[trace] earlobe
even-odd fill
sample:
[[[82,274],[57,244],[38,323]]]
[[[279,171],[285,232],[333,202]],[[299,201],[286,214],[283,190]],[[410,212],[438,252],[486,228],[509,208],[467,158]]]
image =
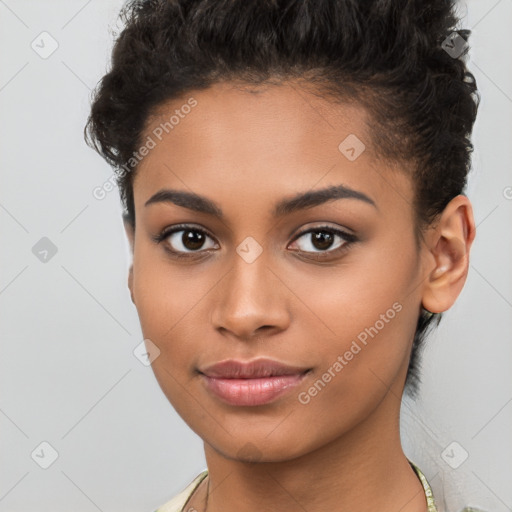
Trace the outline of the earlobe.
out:
[[[126,234],[128,239],[131,251],[133,255],[134,243],[135,229],[134,225],[129,219],[127,214],[123,214],[123,223],[125,231]]]
[[[126,216],[123,216],[123,221],[126,234],[129,242],[131,253],[133,259],[134,248],[134,244],[135,230],[133,225]],[[128,283],[128,289],[129,287],[132,302],[135,304],[134,294],[133,289],[133,262],[129,266]]]
[[[431,257],[435,263],[434,267],[429,268],[424,283],[422,302],[424,309],[433,313],[440,313],[450,308],[453,304],[463,288],[469,268],[469,252],[475,236],[475,227],[471,204],[465,196],[459,195],[450,201],[441,215],[437,224],[429,233],[427,242]]]
[[[129,269],[128,280],[128,287],[130,291],[130,294],[133,305],[135,302],[133,290],[133,264],[131,264]]]

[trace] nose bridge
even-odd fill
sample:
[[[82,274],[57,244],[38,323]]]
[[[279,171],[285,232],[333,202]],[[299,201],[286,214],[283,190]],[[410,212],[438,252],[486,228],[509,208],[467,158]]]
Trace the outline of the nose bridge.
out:
[[[271,327],[281,330],[285,328],[289,320],[287,303],[278,280],[271,270],[270,253],[262,248],[253,240],[246,239],[238,246],[230,259],[231,268],[219,284],[212,319],[214,327],[229,330],[235,335],[241,337],[250,337],[260,327]]]

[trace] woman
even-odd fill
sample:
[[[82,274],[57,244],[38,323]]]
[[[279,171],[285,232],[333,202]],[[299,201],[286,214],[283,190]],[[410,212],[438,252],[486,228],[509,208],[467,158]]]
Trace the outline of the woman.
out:
[[[324,510],[430,512],[437,510],[431,487],[420,469],[403,454],[399,432],[399,411],[404,390],[415,396],[419,385],[418,357],[426,333],[454,303],[466,280],[475,227],[470,201],[464,194],[472,147],[470,137],[478,106],[476,82],[463,61],[468,31],[453,32],[458,19],[450,2],[391,1],[153,0],[130,2],[123,10],[126,26],[115,43],[111,69],[98,85],[86,131],[88,142],[116,169],[125,212],[125,227],[133,253],[128,286],[138,312],[150,361],[161,389],[188,425],[203,439],[208,469],[158,511],[223,511]]]

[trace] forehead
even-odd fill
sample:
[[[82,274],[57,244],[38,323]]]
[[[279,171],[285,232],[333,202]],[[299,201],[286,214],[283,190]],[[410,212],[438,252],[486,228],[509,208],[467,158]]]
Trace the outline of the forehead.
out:
[[[290,159],[305,158],[328,159],[331,155],[339,156],[339,143],[352,133],[365,143],[367,155],[374,152],[369,140],[366,110],[355,104],[336,104],[293,83],[279,85],[251,86],[222,82],[203,90],[192,91],[159,106],[154,116],[149,119],[145,132],[149,134],[155,132],[155,137],[173,138],[183,151],[188,153],[189,158],[201,158],[210,153],[223,153],[226,158],[250,156],[252,160],[261,155],[265,157],[274,156],[280,158],[284,156]],[[188,107],[192,97],[196,106]]]
[[[371,117],[364,108],[354,103],[334,103],[295,84],[271,85],[252,87],[242,86],[231,83],[218,83],[207,89],[190,91],[180,97],[163,103],[148,121],[141,139],[143,143],[151,138],[153,147],[139,164],[134,182],[136,203],[164,187],[189,188],[197,192],[212,194],[228,187],[239,197],[249,197],[254,194],[279,195],[342,183],[374,197],[379,196],[395,200],[400,197],[410,204],[412,197],[409,177],[405,168],[382,161],[373,147],[370,135]]]

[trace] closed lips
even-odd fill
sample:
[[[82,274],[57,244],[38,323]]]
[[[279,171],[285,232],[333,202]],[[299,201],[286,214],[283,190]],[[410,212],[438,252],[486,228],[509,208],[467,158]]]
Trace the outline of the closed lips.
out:
[[[248,362],[232,360],[226,360],[206,367],[198,372],[210,377],[229,379],[249,379],[266,378],[275,376],[298,375],[305,373],[310,369],[287,365],[274,360],[262,359],[253,360]]]

